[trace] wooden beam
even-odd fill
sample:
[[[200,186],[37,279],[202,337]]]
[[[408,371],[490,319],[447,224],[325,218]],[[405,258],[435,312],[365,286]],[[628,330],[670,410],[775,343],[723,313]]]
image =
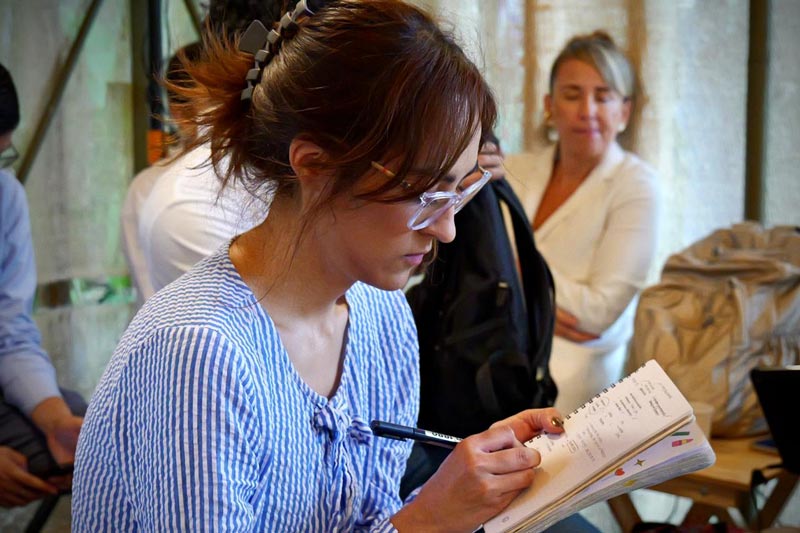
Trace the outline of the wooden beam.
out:
[[[43,112],[38,122],[30,143],[26,149],[17,176],[21,183],[25,183],[57,109],[81,51],[91,27],[104,0],[92,0],[82,22],[77,35],[69,51],[66,59],[59,69]]]
[[[765,187],[764,178],[765,161],[767,101],[769,58],[769,22],[770,0],[750,0],[750,16],[748,74],[745,179],[745,219],[764,222],[764,193]]]

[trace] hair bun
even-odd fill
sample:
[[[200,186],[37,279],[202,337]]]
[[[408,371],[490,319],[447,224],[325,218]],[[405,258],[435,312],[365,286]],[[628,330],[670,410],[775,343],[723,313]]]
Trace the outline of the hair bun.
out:
[[[593,40],[602,42],[615,47],[616,45],[615,41],[607,31],[598,29],[587,35],[586,38]]]
[[[570,38],[565,48],[568,48],[575,45],[585,45],[592,42],[611,48],[618,48],[614,40],[608,32],[604,30],[599,29],[587,34],[579,34]]]

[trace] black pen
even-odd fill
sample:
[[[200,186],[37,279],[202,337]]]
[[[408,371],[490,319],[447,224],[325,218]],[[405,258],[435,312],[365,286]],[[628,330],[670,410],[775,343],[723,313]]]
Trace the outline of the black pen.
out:
[[[410,427],[376,420],[373,420],[370,425],[374,435],[381,437],[390,438],[401,440],[409,439],[423,443],[451,449],[455,447],[462,439],[444,434],[417,428]]]

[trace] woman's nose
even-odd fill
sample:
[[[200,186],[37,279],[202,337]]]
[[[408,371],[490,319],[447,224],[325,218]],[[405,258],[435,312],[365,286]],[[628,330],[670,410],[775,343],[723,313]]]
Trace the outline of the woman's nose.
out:
[[[454,220],[454,207],[450,206],[440,217],[435,220],[428,226],[420,231],[427,235],[434,237],[440,242],[445,243],[453,242],[456,234],[456,230]]]
[[[590,94],[585,97],[581,98],[580,103],[580,110],[581,116],[589,117],[593,117],[595,115],[597,107],[593,97]]]

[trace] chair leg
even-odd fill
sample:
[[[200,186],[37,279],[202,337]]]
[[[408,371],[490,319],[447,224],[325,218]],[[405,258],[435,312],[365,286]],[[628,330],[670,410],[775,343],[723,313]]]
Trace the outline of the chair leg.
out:
[[[42,529],[58,502],[60,495],[52,495],[54,496],[49,496],[43,499],[32,519],[25,530],[25,533],[39,533]]]

